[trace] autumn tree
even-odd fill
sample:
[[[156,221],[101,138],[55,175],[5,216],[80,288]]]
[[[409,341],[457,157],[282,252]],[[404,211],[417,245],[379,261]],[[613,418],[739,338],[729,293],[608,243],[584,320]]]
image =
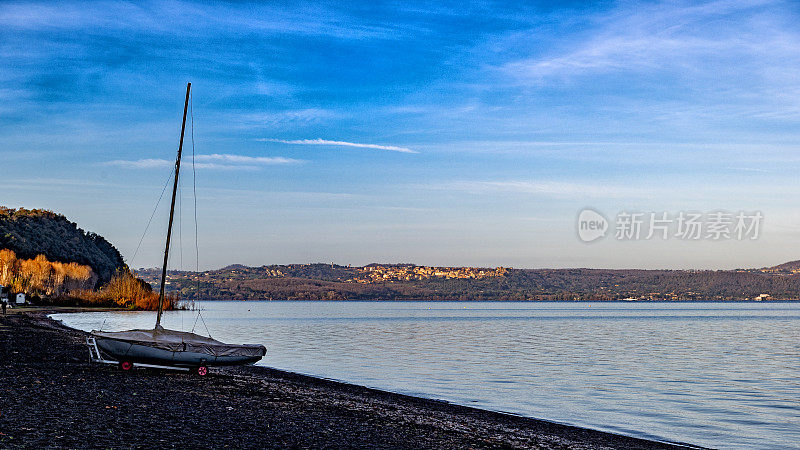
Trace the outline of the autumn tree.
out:
[[[16,254],[12,250],[6,249],[0,249],[0,284],[5,286],[10,285],[16,273],[15,267],[17,263]]]

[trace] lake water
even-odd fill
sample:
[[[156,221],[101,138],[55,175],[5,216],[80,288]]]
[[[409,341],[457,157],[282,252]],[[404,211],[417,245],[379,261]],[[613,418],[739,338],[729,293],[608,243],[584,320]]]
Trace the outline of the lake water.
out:
[[[195,333],[207,334],[203,319],[213,337],[229,343],[262,343],[269,349],[262,365],[467,405],[647,438],[726,448],[782,448],[800,446],[800,303],[535,303],[507,302],[200,302],[202,320],[196,311],[166,312],[162,323],[168,328],[190,330],[196,321]],[[85,330],[101,328],[106,331],[153,327],[155,312],[110,312],[54,315],[69,326]]]

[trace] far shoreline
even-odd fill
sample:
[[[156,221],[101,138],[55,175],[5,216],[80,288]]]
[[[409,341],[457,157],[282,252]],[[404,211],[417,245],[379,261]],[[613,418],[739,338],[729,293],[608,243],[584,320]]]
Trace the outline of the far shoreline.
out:
[[[348,302],[371,303],[411,302],[472,303],[524,303],[528,304],[549,303],[566,303],[570,304],[587,303],[610,303],[633,304],[675,304],[708,303],[722,304],[733,303],[769,304],[784,303],[800,303],[800,299],[786,299],[761,301],[749,300],[693,300],[671,301],[667,300],[661,301],[639,300],[634,301],[622,300],[514,300],[495,299],[488,300],[428,299],[422,298],[418,299],[338,299],[334,300],[322,299],[201,299],[185,300],[189,302],[240,302],[244,303],[251,302],[311,302],[343,303]],[[63,306],[35,305],[24,308],[48,308],[89,309],[93,311],[138,311],[142,312],[151,310],[132,309],[108,307],[74,306]],[[69,311],[73,313],[82,311]]]

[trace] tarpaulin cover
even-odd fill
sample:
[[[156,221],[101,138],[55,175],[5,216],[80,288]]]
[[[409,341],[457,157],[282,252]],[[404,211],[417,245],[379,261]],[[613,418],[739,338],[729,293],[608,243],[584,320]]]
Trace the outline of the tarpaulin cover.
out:
[[[113,332],[92,331],[91,335],[100,338],[112,339],[176,352],[190,352],[203,353],[215,356],[235,356],[258,357],[266,355],[266,349],[263,345],[243,344],[226,344],[213,339],[192,333],[160,328],[147,330],[133,330]]]

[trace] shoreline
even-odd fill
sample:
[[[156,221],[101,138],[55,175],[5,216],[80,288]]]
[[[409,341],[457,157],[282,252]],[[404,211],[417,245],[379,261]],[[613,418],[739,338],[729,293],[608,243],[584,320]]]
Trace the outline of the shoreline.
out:
[[[407,395],[261,366],[214,368],[210,376],[203,378],[180,372],[141,369],[125,374],[115,368],[90,364],[83,340],[86,333],[68,327],[46,315],[59,312],[73,312],[82,308],[42,308],[36,311],[18,311],[0,319],[0,394],[0,446],[67,446],[71,447],[158,446],[310,447],[459,448],[678,448],[687,446],[648,440],[450,403],[445,401]],[[98,437],[96,431],[102,423],[108,429]]]

